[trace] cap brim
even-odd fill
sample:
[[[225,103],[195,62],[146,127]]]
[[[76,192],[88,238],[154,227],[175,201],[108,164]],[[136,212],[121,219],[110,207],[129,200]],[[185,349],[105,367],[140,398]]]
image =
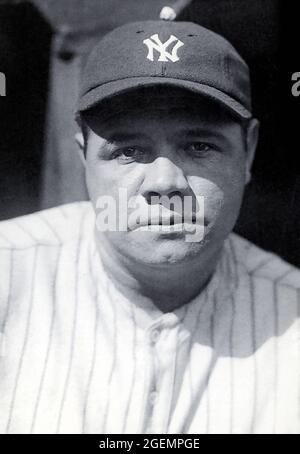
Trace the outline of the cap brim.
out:
[[[221,104],[239,117],[244,119],[248,119],[252,117],[252,113],[248,110],[240,103],[225,93],[213,87],[203,84],[179,79],[162,77],[134,77],[111,82],[96,87],[91,90],[80,98],[77,108],[77,113],[85,111],[95,106],[105,100],[127,92],[133,90],[144,87],[162,85],[183,88],[211,99]]]

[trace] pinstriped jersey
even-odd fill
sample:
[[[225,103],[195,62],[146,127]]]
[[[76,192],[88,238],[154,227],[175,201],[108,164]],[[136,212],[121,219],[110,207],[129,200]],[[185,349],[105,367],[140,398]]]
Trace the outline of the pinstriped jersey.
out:
[[[127,433],[192,434],[300,433],[300,427],[300,331],[299,327],[300,287],[299,271],[273,254],[264,251],[233,233],[226,241],[214,275],[202,293],[185,305],[169,313],[156,312],[156,317],[138,301],[131,301],[119,292],[105,272],[94,242],[94,215],[89,201],[59,207],[0,223],[0,342],[0,433],[74,433],[123,434]]]

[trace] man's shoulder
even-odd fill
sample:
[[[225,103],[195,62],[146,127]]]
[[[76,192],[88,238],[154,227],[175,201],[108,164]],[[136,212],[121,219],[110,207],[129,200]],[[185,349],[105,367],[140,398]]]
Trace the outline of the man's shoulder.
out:
[[[60,245],[75,238],[80,234],[83,224],[86,219],[92,212],[92,210],[90,202],[76,202],[44,210],[23,216],[3,221],[0,222],[0,249],[24,249],[40,245],[51,246]]]
[[[236,260],[248,275],[254,278],[267,280],[272,282],[277,285],[282,286],[280,285],[291,287],[296,289],[300,289],[300,270],[277,255],[272,252],[263,249],[248,240],[245,239],[236,234],[231,234],[229,240],[230,245]]]

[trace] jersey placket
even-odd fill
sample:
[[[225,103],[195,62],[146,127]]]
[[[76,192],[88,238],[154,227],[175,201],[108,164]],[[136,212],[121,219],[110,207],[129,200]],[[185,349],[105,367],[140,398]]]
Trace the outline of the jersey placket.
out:
[[[149,357],[151,358],[150,377],[148,384],[147,395],[147,400],[144,429],[146,433],[152,434],[157,433],[167,433],[169,416],[172,400],[172,390],[174,382],[174,377],[176,357],[176,341],[178,326],[172,326],[168,321],[168,316],[163,316],[160,320],[153,323],[146,331],[146,339],[145,340],[148,344]]]

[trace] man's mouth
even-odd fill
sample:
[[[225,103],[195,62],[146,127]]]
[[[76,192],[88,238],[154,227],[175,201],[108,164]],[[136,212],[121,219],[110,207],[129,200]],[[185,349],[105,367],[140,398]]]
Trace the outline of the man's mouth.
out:
[[[137,220],[137,221],[131,230],[139,229],[147,231],[180,231],[184,230],[186,225],[191,226],[203,225],[207,225],[206,220],[199,216],[195,214],[188,216],[175,215],[169,216],[154,216],[150,218]]]
[[[197,216],[193,215],[189,217],[186,217],[178,215],[170,215],[172,216],[167,216],[153,217],[143,222],[141,222],[142,225],[146,224],[147,225],[171,225],[189,223],[196,223],[196,217]]]

